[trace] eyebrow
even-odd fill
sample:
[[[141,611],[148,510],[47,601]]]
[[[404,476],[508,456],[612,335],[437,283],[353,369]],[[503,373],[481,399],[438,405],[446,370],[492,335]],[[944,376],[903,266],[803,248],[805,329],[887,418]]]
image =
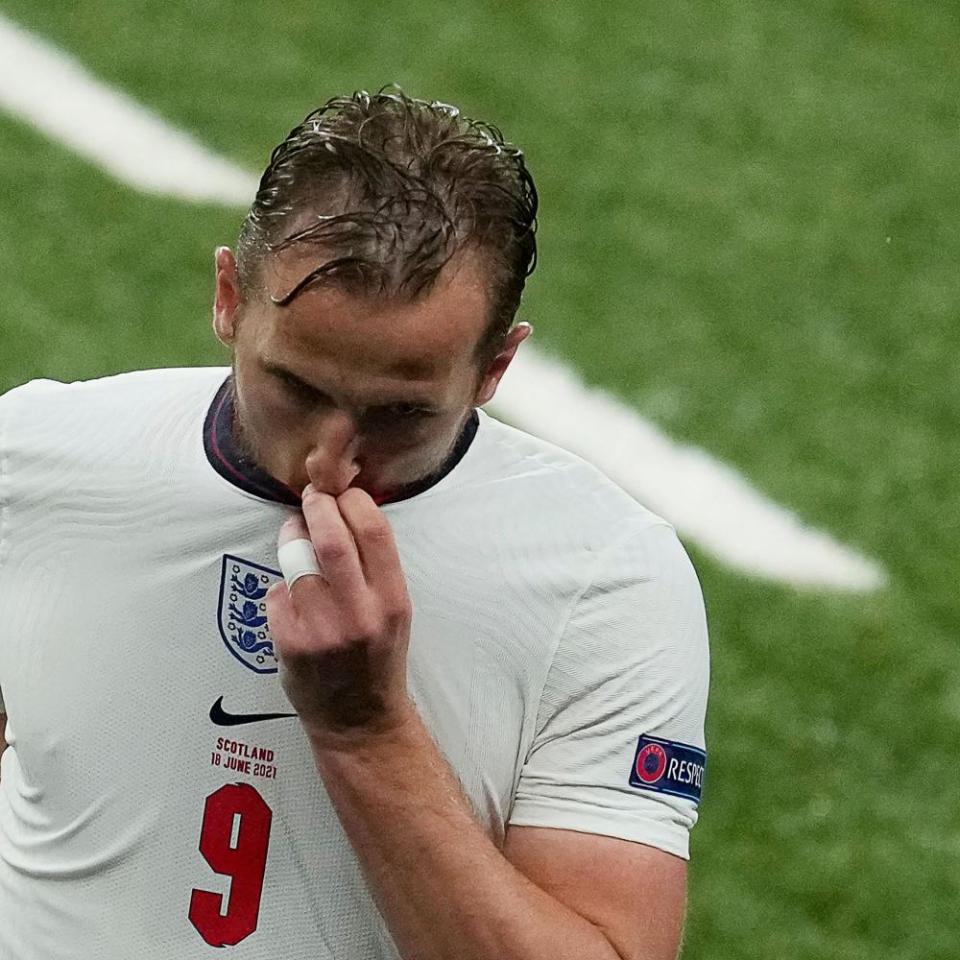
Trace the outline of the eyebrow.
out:
[[[326,393],[288,369],[280,365],[267,361],[263,361],[263,367],[268,373],[283,380],[292,382],[296,385],[312,393],[316,394],[318,398],[328,400],[332,399]]]
[[[425,379],[433,376],[436,371],[435,365],[429,361],[417,359],[397,359],[386,368],[387,373],[415,379]]]
[[[262,365],[266,372],[282,379],[292,382],[315,395],[318,399],[329,400],[333,399],[322,390],[289,369],[275,362],[264,360]],[[433,412],[438,410],[432,399],[415,396],[401,396],[383,400],[378,403],[369,405],[365,409],[386,409],[398,406],[412,406]]]

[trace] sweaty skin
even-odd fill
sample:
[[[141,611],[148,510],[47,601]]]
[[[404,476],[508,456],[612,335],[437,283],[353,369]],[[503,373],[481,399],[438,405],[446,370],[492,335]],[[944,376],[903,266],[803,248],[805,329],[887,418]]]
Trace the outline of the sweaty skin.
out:
[[[449,455],[472,409],[489,401],[518,348],[533,329],[521,323],[510,332],[498,356],[481,370],[474,353],[489,322],[489,286],[479,255],[467,251],[450,261],[426,296],[413,301],[353,295],[332,287],[308,288],[284,308],[269,299],[294,287],[316,264],[316,255],[290,250],[267,260],[262,269],[263,287],[241,303],[235,260],[228,248],[218,249],[214,329],[219,339],[233,350],[238,439],[259,465],[298,494],[309,482],[319,491],[335,497],[355,485],[380,501],[435,472]]]

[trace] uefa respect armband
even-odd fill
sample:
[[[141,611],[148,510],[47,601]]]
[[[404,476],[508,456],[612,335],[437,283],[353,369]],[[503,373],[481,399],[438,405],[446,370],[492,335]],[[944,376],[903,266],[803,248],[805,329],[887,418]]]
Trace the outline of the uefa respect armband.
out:
[[[705,751],[687,744],[644,735],[639,737],[629,780],[630,785],[637,788],[677,796],[699,803],[701,795],[706,759]]]

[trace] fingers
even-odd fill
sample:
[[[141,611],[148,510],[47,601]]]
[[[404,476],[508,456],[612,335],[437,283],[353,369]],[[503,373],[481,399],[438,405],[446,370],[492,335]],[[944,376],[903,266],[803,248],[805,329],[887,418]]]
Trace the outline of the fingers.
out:
[[[314,626],[306,624],[294,602],[293,591],[297,590],[299,594],[298,602],[304,606],[304,596],[309,593],[309,588],[302,592],[299,584],[312,581],[318,590],[326,586],[318,577],[307,577],[297,582],[291,590],[283,580],[273,584],[266,593],[266,610],[271,632],[274,642],[274,652],[281,667],[287,661],[309,656],[314,652],[317,641],[324,639],[318,635]]]
[[[296,628],[297,617],[292,601],[289,588],[280,580],[269,588],[265,597],[266,609],[269,625],[274,638],[292,635]]]
[[[314,546],[310,539],[308,528],[301,514],[295,514],[288,518],[281,527],[277,545],[277,558],[285,581],[291,589],[298,579],[307,575],[323,577]]]
[[[302,601],[307,598],[315,604],[328,586],[324,579],[305,519],[302,514],[296,513],[288,517],[281,527],[278,537],[278,560],[284,579],[286,588],[284,595],[292,606],[292,596],[295,588],[298,599]],[[296,542],[299,549],[295,548],[292,554],[290,545]],[[307,572],[316,567],[317,574]],[[309,549],[309,556],[304,555]]]
[[[290,515],[282,524],[278,538],[278,546],[282,546],[295,539],[310,539],[309,531],[304,518],[302,514],[298,512]]]
[[[340,603],[348,603],[362,597],[366,584],[357,547],[350,530],[344,521],[336,500],[333,496],[317,492],[312,485],[307,485],[302,500],[303,521],[313,544],[323,577]],[[322,581],[315,576],[301,577],[294,585],[293,591],[298,591],[301,585],[307,585],[308,590],[320,589]]]
[[[357,548],[364,576],[371,589],[386,602],[389,610],[398,611],[408,604],[406,584],[393,532],[385,515],[366,492],[358,488],[350,488],[337,499],[337,506]]]
[[[371,598],[377,598],[376,606],[393,617],[409,616],[409,599],[395,540],[387,518],[368,494],[359,488],[350,488],[338,497],[320,493],[309,484],[303,495],[303,514],[294,514],[282,526],[279,541],[281,546],[297,539],[307,539],[312,543],[322,576],[300,576],[288,590],[299,608],[305,610],[333,602],[338,608],[369,612]]]

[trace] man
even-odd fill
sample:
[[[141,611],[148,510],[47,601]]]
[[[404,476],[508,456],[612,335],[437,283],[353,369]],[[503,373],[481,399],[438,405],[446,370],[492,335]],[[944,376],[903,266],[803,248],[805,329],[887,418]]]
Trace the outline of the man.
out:
[[[442,960],[643,960],[676,956],[683,919],[688,832],[695,821],[704,763],[707,639],[700,585],[674,530],[577,457],[491,419],[482,411],[531,328],[512,324],[534,256],[535,189],[519,151],[449,107],[392,93],[355,94],[313,112],[274,152],[234,253],[217,250],[214,331],[232,349],[232,369],[153,370],[79,383],[31,382],[0,399],[0,686],[9,720],[0,776],[0,957],[16,960],[231,957],[240,960]]]

